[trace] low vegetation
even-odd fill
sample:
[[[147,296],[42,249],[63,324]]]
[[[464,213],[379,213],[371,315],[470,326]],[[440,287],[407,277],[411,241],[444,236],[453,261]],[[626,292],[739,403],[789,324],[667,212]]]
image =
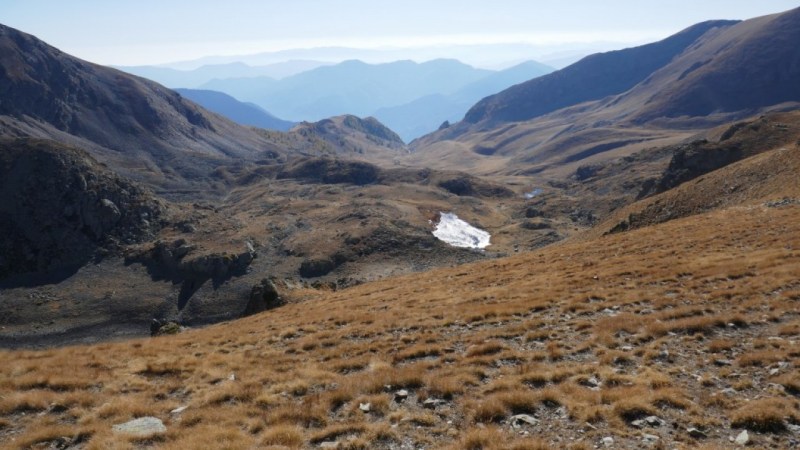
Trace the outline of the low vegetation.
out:
[[[3,448],[67,448],[312,448],[335,443],[341,448],[587,449],[609,444],[625,449],[662,445],[670,448],[725,447],[744,429],[758,447],[788,448],[797,445],[800,422],[800,309],[800,207],[792,205],[723,210],[586,242],[558,245],[535,253],[376,282],[326,294],[312,301],[291,304],[232,323],[224,323],[173,336],[36,351],[0,352],[0,438]],[[146,416],[161,418],[168,431],[143,437],[114,433],[111,426]]]

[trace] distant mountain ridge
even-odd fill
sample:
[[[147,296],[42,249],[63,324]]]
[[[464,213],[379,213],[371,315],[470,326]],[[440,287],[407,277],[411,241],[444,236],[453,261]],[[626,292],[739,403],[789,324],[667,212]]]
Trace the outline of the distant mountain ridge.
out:
[[[462,119],[471,106],[484,97],[501,91],[513,85],[544,75],[553,71],[552,67],[533,61],[528,61],[504,70],[492,73],[449,94],[436,94],[425,96],[400,106],[382,108],[375,112],[375,116],[394,130],[408,142],[416,138],[434,131],[445,121],[453,123]]]
[[[128,73],[150,79],[171,88],[196,88],[215,79],[221,79],[247,77],[269,77],[275,79],[280,79],[323,66],[334,64],[329,62],[306,60],[291,60],[283,62],[260,66],[253,66],[240,62],[233,62],[222,64],[205,65],[191,70],[180,70],[168,67],[154,66],[117,66],[116,68]]]
[[[350,114],[362,117],[375,116],[408,141],[434,130],[445,120],[459,121],[471,105],[485,96],[498,92],[514,84],[551,72],[553,68],[534,61],[529,61],[502,71],[476,69],[458,61],[441,59],[420,63],[404,61],[382,64],[368,64],[361,61],[353,60],[330,66],[321,67],[280,80],[264,77],[252,77],[217,79],[203,85],[203,89],[223,92],[242,101],[255,103],[278,116],[297,121],[316,121],[343,114]]]
[[[405,61],[374,65],[355,60],[346,61],[332,66],[321,67],[279,80],[261,77],[214,80],[205,84],[201,88],[224,92],[240,100],[256,103],[279,117],[295,121],[315,121],[342,114],[350,114],[367,117],[382,107],[404,104],[426,95],[441,93],[449,94],[493,72],[482,69],[477,69],[457,61],[441,59],[420,63]]]
[[[279,131],[287,131],[295,125],[295,123],[283,120],[276,117],[257,105],[250,103],[241,102],[226,94],[217,91],[190,89],[175,89],[175,91],[211,111],[222,115],[237,123],[244,125]]]

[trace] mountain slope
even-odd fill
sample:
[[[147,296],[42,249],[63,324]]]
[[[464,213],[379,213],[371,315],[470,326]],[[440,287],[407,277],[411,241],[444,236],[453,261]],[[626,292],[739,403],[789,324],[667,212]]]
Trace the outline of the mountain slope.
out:
[[[257,105],[240,102],[234,98],[226,94],[219,92],[206,90],[186,89],[175,89],[176,92],[209,110],[226,117],[231,120],[242,125],[252,126],[279,131],[288,131],[294,124],[293,122],[285,121],[274,116]]]
[[[107,163],[119,172],[167,189],[185,189],[204,176],[220,163],[234,158],[252,159],[284,153],[282,149],[268,142],[256,132],[210,113],[156,83],[71,57],[29,35],[0,25],[0,122],[0,134],[10,136],[30,136],[54,139],[84,148],[100,161]]]
[[[800,8],[785,13],[737,22],[710,22],[697,25],[655,44],[589,57],[565,69],[514,87],[478,103],[461,123],[422,138],[411,145],[419,164],[440,168],[462,160],[481,173],[533,174],[564,177],[584,165],[599,164],[649,148],[678,144],[714,126],[766,112],[795,109],[800,103],[800,91],[796,80],[800,74],[800,50],[793,44],[800,35]],[[607,88],[588,90],[580,82],[610,74],[623,81],[607,85],[626,91],[613,93]],[[609,66],[586,67],[588,62],[607,62],[636,54],[636,61]],[[607,95],[600,99],[588,94]]]
[[[134,438],[112,431],[112,426],[150,415],[163,421],[167,430],[147,439],[167,448],[200,448],[215,445],[237,448],[284,446],[297,448],[332,447],[390,449],[406,446],[463,449],[606,447],[610,436],[618,448],[644,448],[652,442],[669,447],[731,447],[730,439],[747,430],[749,444],[759,448],[796,448],[800,410],[797,403],[800,325],[795,308],[800,292],[796,276],[800,268],[800,206],[764,206],[749,210],[733,208],[630,232],[503,259],[391,279],[316,296],[242,320],[166,337],[37,351],[0,351],[0,439],[14,447],[83,445],[103,447],[129,446]]]
[[[609,95],[625,92],[642,81],[653,72],[668,63],[711,29],[728,27],[736,23],[731,21],[708,21],[693,26],[661,41],[633,48],[591,55],[561,70],[516,86],[483,100],[470,109],[464,118],[465,122],[474,124],[482,121],[501,122],[528,120],[559,109],[587,101],[600,99]]]
[[[651,83],[659,88],[654,92],[650,91],[644,107],[632,114],[634,121],[643,122],[656,119],[660,117],[703,116],[721,112],[748,111],[789,101],[800,101],[800,49],[796,44],[800,39],[800,8],[784,13],[752,19],[708,37],[690,49],[672,64],[653,74]],[[644,84],[637,89],[632,90],[629,96],[636,97],[640,94],[636,91],[648,89]],[[623,96],[620,103],[627,101]]]

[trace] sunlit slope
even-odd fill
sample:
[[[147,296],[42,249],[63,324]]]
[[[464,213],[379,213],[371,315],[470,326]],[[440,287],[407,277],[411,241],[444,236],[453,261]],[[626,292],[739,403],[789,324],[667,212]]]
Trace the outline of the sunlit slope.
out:
[[[638,448],[651,439],[672,447],[723,446],[747,428],[750,440],[763,447],[788,448],[797,443],[800,321],[796,304],[800,296],[800,205],[795,201],[733,207],[586,242],[551,247],[540,252],[366,284],[248,318],[170,337],[33,352],[0,353],[0,439],[7,449],[71,441],[92,448],[190,448],[317,447],[326,442],[339,442],[342,448],[460,447],[464,448],[592,448],[608,436],[621,448]],[[166,423],[166,433],[139,439],[112,433],[111,426],[142,416],[155,416]]]

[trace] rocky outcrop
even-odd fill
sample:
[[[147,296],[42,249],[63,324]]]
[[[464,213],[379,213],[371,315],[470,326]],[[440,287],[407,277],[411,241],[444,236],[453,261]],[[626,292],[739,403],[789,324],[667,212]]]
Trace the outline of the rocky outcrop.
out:
[[[152,239],[166,219],[166,204],[141,187],[112,173],[95,161],[85,152],[50,141],[30,139],[0,139],[0,256],[0,279],[15,274],[32,273],[51,273],[66,269],[74,270],[90,261],[118,252],[122,246]]]
[[[644,186],[639,198],[667,191],[683,183],[751,156],[783,146],[789,147],[797,144],[797,138],[800,133],[800,123],[795,115],[789,114],[770,114],[751,121],[735,123],[724,129],[717,142],[704,139],[674,147],[673,156],[668,167],[655,183]]]
[[[277,179],[299,179],[317,183],[334,184],[344,184],[365,185],[377,182],[381,170],[371,164],[354,161],[345,161],[321,158],[311,158],[302,160],[285,168],[277,175]]]
[[[276,285],[271,279],[262,279],[260,283],[252,288],[250,297],[246,307],[242,315],[247,316],[265,311],[283,305],[284,301],[280,294]]]
[[[232,277],[244,275],[247,269],[257,254],[251,243],[247,242],[241,252],[217,252],[205,253],[195,252],[197,247],[189,243],[184,239],[178,239],[172,242],[157,241],[150,246],[130,252],[126,257],[127,264],[138,263],[145,265],[154,280],[171,280],[176,283],[181,283],[178,309],[182,309],[191,297],[206,281],[211,280],[217,285]]]
[[[460,196],[467,196],[491,198],[508,198],[514,196],[514,192],[503,186],[464,174],[459,175],[439,181],[438,186],[453,194]]]

